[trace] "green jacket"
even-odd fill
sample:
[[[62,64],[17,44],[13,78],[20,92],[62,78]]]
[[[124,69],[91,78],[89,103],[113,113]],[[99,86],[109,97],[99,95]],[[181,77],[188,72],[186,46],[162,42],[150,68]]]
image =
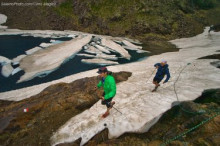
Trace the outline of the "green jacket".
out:
[[[116,94],[116,85],[114,77],[110,75],[107,75],[104,82],[104,85],[102,81],[99,82],[97,86],[98,88],[102,87],[104,88],[105,96],[104,94],[104,99],[106,99],[113,98]]]

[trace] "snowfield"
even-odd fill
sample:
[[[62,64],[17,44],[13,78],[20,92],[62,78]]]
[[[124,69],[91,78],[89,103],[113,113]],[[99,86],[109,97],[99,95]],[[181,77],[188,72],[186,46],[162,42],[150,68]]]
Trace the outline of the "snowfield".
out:
[[[136,133],[146,132],[161,116],[165,112],[171,108],[174,102],[192,100],[196,99],[205,89],[216,88],[220,88],[220,78],[219,69],[209,63],[218,60],[212,59],[197,59],[201,57],[214,54],[219,54],[218,50],[220,50],[220,32],[213,32],[209,36],[207,27],[203,33],[191,38],[187,38],[172,40],[171,43],[176,44],[179,48],[183,48],[178,52],[170,52],[152,56],[141,61],[127,64],[112,66],[108,67],[109,70],[114,72],[125,71],[132,72],[132,76],[127,81],[117,84],[117,93],[114,99],[116,103],[115,106],[122,114],[114,109],[110,110],[110,115],[103,120],[100,116],[106,111],[105,106],[101,105],[100,100],[89,109],[72,118],[57,130],[51,138],[51,145],[56,145],[61,143],[72,142],[82,137],[81,145],[85,144],[90,139],[99,132],[108,127],[109,133],[109,138],[114,138],[119,136],[126,132],[138,132]],[[97,75],[96,70],[92,70],[83,72],[50,82],[21,89],[0,93],[0,99],[7,100],[18,101],[32,96],[39,93],[49,85],[61,82],[69,83],[78,79]],[[151,91],[155,86],[151,83],[155,73],[154,64],[159,62],[163,59],[168,61],[171,77],[168,83],[161,85],[156,92],[152,93]],[[41,54],[42,59],[37,60],[36,64],[40,65],[45,63],[49,60],[54,58],[53,54],[49,59]],[[178,101],[174,91],[174,83],[176,82],[176,89],[179,99]],[[90,34],[84,37],[87,43],[90,38]],[[95,47],[91,47],[88,51],[95,52]],[[127,43],[115,38],[118,43]],[[48,35],[56,35],[50,31],[47,31]],[[124,56],[130,57],[124,51]],[[73,32],[78,36],[81,34]],[[107,40],[112,37],[106,37]],[[39,31],[36,32],[39,36]],[[25,60],[26,56],[21,62]],[[29,73],[33,74],[31,70]],[[177,83],[176,81],[179,76]]]
[[[132,76],[128,80],[117,85],[117,94],[114,99],[116,102],[115,107],[122,112],[122,114],[113,109],[110,112],[110,116],[104,119],[100,116],[106,111],[105,106],[101,105],[100,101],[98,102],[89,109],[78,115],[72,118],[57,131],[51,138],[51,144],[56,145],[60,143],[72,142],[82,137],[81,145],[85,144],[90,139],[95,135],[106,128],[109,130],[109,139],[121,136],[124,132],[138,132],[136,133],[146,132],[161,116],[165,112],[172,107],[172,104],[178,100],[174,92],[174,83],[180,74],[179,80],[176,83],[176,90],[180,101],[193,100],[200,96],[203,90],[213,88],[220,88],[220,78],[219,69],[209,64],[215,60],[209,59],[197,60],[197,58],[218,53],[220,52],[215,52],[220,49],[220,33],[213,33],[211,36],[207,35],[207,28],[204,33],[192,38],[179,39],[171,41],[174,44],[183,49],[178,52],[165,53],[160,55],[153,56],[140,62],[133,63],[122,65],[109,67],[110,70],[115,72],[122,71],[128,71],[132,72]],[[153,93],[151,91],[154,87],[151,82],[154,76],[150,76],[154,70],[153,64],[161,61],[161,59],[166,59],[170,67],[171,78],[169,82],[160,86],[157,92]],[[94,71],[84,73],[86,76],[89,73],[96,72]],[[104,126],[105,123],[108,126]]]

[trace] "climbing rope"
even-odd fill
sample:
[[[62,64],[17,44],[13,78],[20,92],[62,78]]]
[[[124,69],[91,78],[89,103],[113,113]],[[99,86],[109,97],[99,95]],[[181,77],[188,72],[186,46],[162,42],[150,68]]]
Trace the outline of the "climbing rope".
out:
[[[212,116],[205,120],[204,120],[197,125],[182,133],[176,136],[175,137],[165,141],[165,142],[160,145],[163,146],[164,146],[168,144],[177,139],[178,139],[183,136],[189,133],[198,128],[204,124],[208,122],[220,114],[220,110],[218,109],[219,110],[215,110],[217,109],[213,110],[212,111],[214,111],[216,114]],[[211,110],[207,111],[201,110],[198,111],[200,112],[192,112],[185,109],[179,104],[180,109],[185,112],[187,113],[194,114],[200,114],[209,113],[211,112]],[[192,63],[188,63],[188,64],[184,66],[182,70],[180,72],[175,82],[174,83],[174,91],[177,99],[179,102],[179,98],[176,90],[176,84],[179,79],[180,76],[183,71],[187,66],[191,64]]]
[[[191,65],[191,63],[186,63],[188,64],[184,66],[180,72],[175,82],[174,83],[174,92],[176,96],[178,102],[180,102],[176,89],[176,84],[178,81],[182,72],[183,72],[188,65]],[[199,112],[192,112],[185,109],[179,104],[178,106],[179,106],[181,110],[187,113],[194,114],[201,114],[205,112],[204,110],[199,110]]]
[[[152,73],[148,79],[146,83],[148,83],[148,82],[154,73],[156,69],[156,67],[152,72]]]
[[[189,133],[198,128],[204,124],[208,122],[213,119],[220,114],[219,110],[216,114],[211,117],[207,118],[209,119],[204,120],[197,125],[182,133],[176,136],[175,137],[168,140],[165,140],[167,141],[160,145],[161,146],[165,146],[175,140],[178,139],[183,136]]]
[[[180,72],[175,82],[174,83],[174,91],[176,95],[178,102],[179,100],[179,99],[178,95],[176,91],[176,84],[179,79],[180,76],[183,71],[188,65],[188,64],[183,67],[183,68]]]

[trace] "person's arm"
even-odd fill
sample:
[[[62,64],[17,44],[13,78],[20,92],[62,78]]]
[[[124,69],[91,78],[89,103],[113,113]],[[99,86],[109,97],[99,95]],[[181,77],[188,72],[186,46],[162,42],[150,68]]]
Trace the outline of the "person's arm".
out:
[[[160,63],[157,63],[153,66],[157,68],[158,68]]]
[[[103,87],[102,81],[100,81],[97,85],[97,86],[99,89],[102,85]]]
[[[166,81],[165,79],[164,83],[168,82],[168,81],[170,78],[170,73],[168,67],[166,70]]]
[[[107,94],[105,94],[104,99],[108,99],[114,97],[116,93],[116,84],[114,78],[113,77],[109,80],[110,88],[110,92]]]

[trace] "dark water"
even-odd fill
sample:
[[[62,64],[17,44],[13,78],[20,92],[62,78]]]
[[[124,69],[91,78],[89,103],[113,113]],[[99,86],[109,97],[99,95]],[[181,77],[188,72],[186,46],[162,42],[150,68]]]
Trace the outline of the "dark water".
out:
[[[16,84],[16,82],[24,73],[24,71],[21,71],[14,75],[7,78],[6,78],[1,75],[0,76],[0,92],[3,92],[21,88],[39,84],[44,83],[58,79],[77,73],[97,68],[101,66],[102,65],[80,63],[82,59],[87,59],[87,57],[77,56],[74,57],[74,58],[63,64],[56,70],[48,75],[44,77],[36,77],[32,80]],[[51,39],[40,38],[36,38],[29,36],[25,37],[19,36],[21,35],[17,35],[15,36],[6,36],[6,38],[3,37],[5,36],[0,36],[0,44],[4,44],[0,47],[0,55],[11,59],[19,55],[24,54],[25,51],[37,46],[38,45],[43,42],[48,43]],[[119,58],[118,62],[121,64],[133,62],[142,59],[149,55],[146,53],[136,53],[136,51],[132,51],[128,50],[130,55],[132,56],[130,60],[128,60],[123,58]],[[63,41],[71,39],[72,38],[59,38],[56,40],[60,40]],[[8,47],[7,46],[11,47],[10,48],[10,53],[9,53],[3,49]],[[112,52],[112,54],[116,55],[118,58],[120,54]],[[84,53],[83,49],[78,53]],[[5,44],[7,43],[11,43],[11,45]],[[8,41],[4,41],[5,38]],[[0,71],[2,67],[0,65]],[[12,43],[14,41],[17,43]],[[21,46],[22,47],[17,47],[17,46]],[[11,42],[10,40],[11,37]]]
[[[30,49],[40,45],[42,43],[50,43],[51,38],[45,38],[29,36],[13,35],[0,35],[0,55],[10,59],[12,59],[20,55],[25,54],[25,50],[26,51]],[[70,38],[57,38],[52,40],[59,40],[64,41],[72,39]]]

